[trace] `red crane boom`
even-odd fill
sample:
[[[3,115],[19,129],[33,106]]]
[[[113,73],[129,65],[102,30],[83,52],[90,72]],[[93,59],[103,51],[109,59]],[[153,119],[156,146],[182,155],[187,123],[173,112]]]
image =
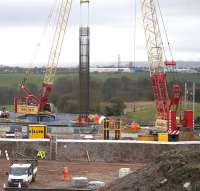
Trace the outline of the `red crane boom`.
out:
[[[162,130],[170,132],[175,132],[177,133],[179,129],[176,123],[176,114],[181,102],[181,89],[180,84],[174,83],[172,89],[171,97],[169,97],[167,85],[166,72],[167,66],[175,66],[177,62],[173,61],[164,61],[164,50],[162,38],[158,20],[158,17],[154,0],[141,0],[143,21],[145,35],[147,52],[148,54],[148,60],[150,71],[150,76],[152,84],[153,94],[155,98],[156,104],[157,115],[158,115],[157,119],[165,121],[163,129]],[[175,118],[174,116],[175,113]]]
[[[15,97],[14,100],[15,112],[20,113],[34,113],[34,114],[45,111],[52,112],[52,109],[51,104],[47,104],[50,93],[51,93],[53,84],[60,55],[64,38],[68,21],[69,15],[70,13],[72,0],[62,0],[60,7],[58,19],[53,39],[53,41],[51,49],[49,56],[48,64],[47,65],[43,82],[42,87],[42,92],[40,96],[35,95],[26,87],[25,83],[26,79],[24,79],[22,83],[20,85],[20,89],[24,92],[26,96],[21,98],[19,98]]]

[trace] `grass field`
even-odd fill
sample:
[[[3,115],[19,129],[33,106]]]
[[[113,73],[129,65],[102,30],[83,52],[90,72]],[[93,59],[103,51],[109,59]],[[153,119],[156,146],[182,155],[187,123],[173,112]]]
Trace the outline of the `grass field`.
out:
[[[17,73],[12,73],[14,74],[8,73],[2,73],[4,74],[0,74],[0,84],[1,88],[2,86],[6,87],[4,86],[9,87],[17,87],[22,79],[24,75],[25,74]],[[31,75],[30,78],[30,82],[35,83],[33,84],[37,84],[42,78],[42,76],[40,75]]]
[[[135,112],[131,111],[132,112],[127,112],[126,116],[138,122],[151,122],[155,120],[156,113],[155,104],[154,102],[136,102],[135,105]],[[195,106],[195,117],[199,116],[200,114],[200,103],[196,103]],[[188,106],[189,109],[192,109],[192,105],[190,103]],[[133,103],[131,103],[131,107],[133,108]],[[129,109],[130,111],[130,108]]]
[[[0,87],[6,86],[7,87],[17,87],[20,83],[22,80],[24,76],[24,74],[20,73],[16,73],[12,74],[10,73],[6,74],[4,73],[2,74],[1,72],[0,77]],[[32,74],[27,81],[27,83],[31,83],[35,84],[39,86],[42,83],[44,76],[40,74]],[[56,78],[56,79],[66,76],[59,74],[61,75],[57,75]],[[72,76],[71,74],[68,76]]]
[[[149,76],[150,75],[146,72],[136,73],[120,73],[117,72],[113,73],[92,73],[91,76],[92,79],[100,80],[105,81],[110,78],[122,78],[120,77],[124,76],[130,79],[135,80],[139,79],[140,78],[148,78]]]
[[[125,76],[131,79],[133,79],[135,80],[142,77],[146,77],[148,76],[147,73],[134,73],[136,74],[130,73],[92,73],[91,75],[91,79],[94,79],[104,81],[108,79],[109,78],[120,78],[123,76]],[[22,80],[24,76],[24,74],[22,73],[0,73],[0,87],[4,86],[11,87],[15,87],[19,85],[19,84]],[[31,74],[28,80],[27,79],[27,83],[32,83],[38,85],[39,85],[42,83],[43,79],[44,76],[41,74]],[[78,79],[78,74],[74,73],[69,73],[67,74],[57,74],[55,80],[65,77],[65,78],[74,79]]]
[[[116,73],[91,73],[91,79],[102,80],[100,81],[105,81],[109,78],[120,78],[123,76],[124,76],[133,80],[136,80],[140,78],[149,78],[149,74],[148,72],[134,73],[120,73],[114,72]],[[21,80],[23,79],[24,75],[23,73],[0,73],[0,87],[4,86],[9,87],[14,87],[18,86]],[[194,82],[199,83],[200,79],[200,75],[199,74],[179,73],[178,76],[174,74],[169,74],[168,77],[169,81],[172,81],[176,77],[177,80]],[[32,83],[38,85],[39,85],[42,83],[43,79],[44,76],[41,74],[31,74],[27,83]],[[66,74],[57,74],[55,80],[56,80],[63,77],[73,79],[78,79],[78,74],[76,73],[68,73]]]
[[[154,121],[156,113],[155,106],[154,102],[134,102],[136,103],[132,103],[131,106],[133,108],[129,109],[131,108],[127,109],[129,110],[126,115],[127,117],[132,119],[138,122],[150,122]],[[131,112],[129,111],[132,110]],[[132,111],[135,110],[134,112]]]
[[[120,73],[117,72],[113,73],[93,73],[91,74],[91,78],[104,81],[110,78],[122,78],[120,77],[124,76],[130,79],[135,80],[144,78],[149,79],[149,72],[130,73]],[[200,76],[199,74],[183,73],[178,73],[178,76],[177,73],[170,73],[166,76],[168,76],[168,80],[171,81],[177,80],[178,81],[184,81],[193,82],[199,83],[200,81]]]

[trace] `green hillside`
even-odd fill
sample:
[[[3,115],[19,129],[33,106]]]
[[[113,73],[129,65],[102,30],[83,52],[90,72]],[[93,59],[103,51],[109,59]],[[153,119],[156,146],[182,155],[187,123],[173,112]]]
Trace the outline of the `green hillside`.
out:
[[[148,72],[134,73],[120,73],[114,72],[116,73],[91,73],[91,79],[102,80],[100,81],[105,81],[110,78],[120,78],[123,76],[129,78],[133,80],[137,80],[143,78],[149,79],[149,74]],[[23,73],[0,73],[0,87],[16,87],[20,82],[23,79],[24,75]],[[168,77],[169,81],[175,81],[173,80],[184,81],[190,81],[190,82],[194,81],[199,84],[200,80],[200,75],[198,74],[182,73],[178,73],[178,75],[176,74],[169,74]],[[43,79],[43,75],[41,74],[31,74],[27,83],[32,83],[37,85],[41,84],[41,83]],[[72,73],[68,73],[66,74],[58,74],[56,75],[56,79],[62,78],[63,77],[67,78],[76,79],[78,78],[78,74]]]

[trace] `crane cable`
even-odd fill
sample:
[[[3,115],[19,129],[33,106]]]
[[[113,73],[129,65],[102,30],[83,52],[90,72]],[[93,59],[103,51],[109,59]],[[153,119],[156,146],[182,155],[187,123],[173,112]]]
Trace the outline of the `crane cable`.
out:
[[[160,5],[159,0],[156,0],[158,6],[158,10],[160,15],[163,27],[165,35],[165,37],[167,41],[168,48],[172,61],[174,61],[172,50],[169,40],[169,38],[167,32],[166,26],[165,23],[161,9]],[[178,70],[177,72],[176,66],[172,68],[172,72],[175,74],[172,74],[172,78],[174,82],[176,81],[180,81],[180,78],[178,74],[177,76]],[[163,46],[164,48],[164,45]]]
[[[29,66],[26,72],[25,73],[22,81],[21,84],[23,84],[27,81],[32,69],[31,67],[35,61],[36,58],[40,51],[41,45],[42,47],[43,40],[48,28],[50,25],[51,24],[54,13],[55,11],[57,15],[58,10],[57,12],[56,9],[57,11],[57,5],[56,7],[57,3],[59,8],[60,0],[55,0],[54,2],[53,0],[52,6],[51,6],[47,21],[43,29],[40,37],[38,42],[37,42],[33,52],[33,55],[31,61],[29,62]],[[56,16],[55,14],[55,18],[56,20]]]
[[[174,60],[173,57],[172,50],[169,40],[167,33],[167,31],[166,26],[164,21],[163,16],[160,5],[159,0],[156,0],[157,2],[159,13],[160,14],[163,27],[165,35],[167,41],[168,47],[172,61]]]
[[[152,9],[155,9],[153,11],[155,15],[155,19],[157,20],[153,20],[154,25],[154,29],[158,24],[159,28],[158,26],[158,31],[157,32],[159,32],[160,37],[160,41],[162,42],[160,42],[162,47],[160,47],[162,50],[162,55],[163,53],[162,57],[163,55],[166,61],[167,59],[166,52],[162,37],[160,29],[160,26],[158,17],[158,13],[156,7],[156,5],[153,1],[152,3]],[[161,14],[160,11],[159,13]],[[153,31],[156,32],[155,30]],[[158,48],[158,43],[157,46]]]
[[[133,50],[134,48],[133,52],[134,50],[133,59],[133,65],[135,68],[136,64],[136,39],[137,25],[137,0],[135,0],[134,9],[134,39]]]

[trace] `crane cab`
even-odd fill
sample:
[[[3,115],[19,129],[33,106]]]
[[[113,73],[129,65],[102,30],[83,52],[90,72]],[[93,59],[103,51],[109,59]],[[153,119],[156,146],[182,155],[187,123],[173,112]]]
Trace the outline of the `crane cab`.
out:
[[[14,110],[16,113],[23,114],[48,114],[55,113],[55,107],[53,103],[47,103],[41,108],[39,104],[35,103],[30,99],[26,99],[24,100],[17,97],[15,97],[14,100]]]
[[[45,114],[47,112],[51,113],[55,113],[55,107],[53,103],[46,103],[42,109],[42,110]]]

